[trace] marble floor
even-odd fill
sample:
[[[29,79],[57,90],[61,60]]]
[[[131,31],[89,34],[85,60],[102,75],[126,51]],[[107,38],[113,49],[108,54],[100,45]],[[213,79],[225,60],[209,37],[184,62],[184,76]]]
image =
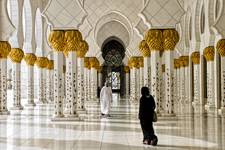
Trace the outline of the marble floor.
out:
[[[225,149],[225,119],[212,117],[198,116],[166,117],[159,117],[159,121],[154,124],[155,131],[159,139],[158,146],[155,147],[151,146],[146,146],[142,144],[142,134],[137,116],[137,107],[129,105],[126,99],[120,99],[118,95],[114,95],[113,100],[113,104],[110,118],[101,118],[99,114],[99,103],[89,103],[87,106],[88,113],[83,121],[63,122],[64,121],[56,122],[51,122],[51,118],[49,115],[44,115],[38,116],[39,115],[29,116],[24,115],[18,116],[14,115],[8,116],[0,116],[0,150],[79,150],[143,150],[147,149],[168,150],[216,150]],[[48,114],[47,111],[53,111],[50,109],[44,111]]]

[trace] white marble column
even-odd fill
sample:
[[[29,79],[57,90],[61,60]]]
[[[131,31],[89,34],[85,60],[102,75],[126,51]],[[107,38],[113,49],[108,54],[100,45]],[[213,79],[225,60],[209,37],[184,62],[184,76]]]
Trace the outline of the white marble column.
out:
[[[135,103],[133,104],[137,103],[137,92],[136,87],[137,89],[136,80],[136,70],[138,70],[134,67],[133,66],[130,70],[130,97],[131,103]]]
[[[91,94],[92,96],[91,89],[91,68],[88,68],[87,73],[87,79],[88,85],[87,83],[88,87],[88,91],[87,89],[88,93],[87,92],[88,99],[86,100],[91,101]]]
[[[161,106],[160,104],[161,108],[160,108],[162,113],[165,114],[167,114],[167,105],[165,97],[166,93],[165,95],[166,91],[165,86],[166,83],[165,82],[165,64],[162,64],[162,74],[160,76],[160,92]]]
[[[21,49],[17,48],[12,48],[9,54],[9,56],[10,58],[13,63],[12,64],[12,83],[13,101],[13,108],[12,106],[11,110],[22,110],[23,108],[21,104],[21,64],[20,64],[24,55],[23,51]]]
[[[1,86],[0,92],[1,90],[0,95],[1,103],[0,105],[1,109],[0,107],[0,112],[3,114],[8,114],[7,103],[7,58],[0,58],[1,71],[0,76],[1,80],[0,85],[1,83],[0,88]]]
[[[159,77],[161,64],[160,60],[159,51],[157,50],[155,50],[151,52],[151,93],[155,100],[157,108],[159,106],[160,104],[160,81]],[[159,110],[157,109],[157,113]]]
[[[143,66],[140,66],[139,71],[141,72],[139,73],[140,77],[139,80],[140,78],[140,92],[141,90],[141,89],[144,85],[144,80],[143,76],[144,68]],[[141,96],[141,93],[140,94]]]
[[[130,87],[129,89],[130,85],[130,75],[129,70],[125,72],[126,74],[126,78],[125,76],[126,80],[126,91],[125,94],[126,92],[126,97],[130,94],[129,91]]]
[[[193,65],[193,89],[194,87],[193,92],[193,102],[194,112],[197,113],[202,113],[203,111],[204,105],[200,100],[200,53],[198,52],[193,52],[191,56],[192,61]]]
[[[167,49],[164,53],[165,59],[165,92],[166,108],[166,113],[169,114],[174,114],[174,105],[173,88],[173,76],[174,70],[173,55],[173,51],[169,51]]]
[[[27,102],[26,106],[35,106],[34,99],[34,66],[30,65],[27,65],[27,73],[28,77],[27,82]]]
[[[39,105],[43,104],[47,102],[46,97],[46,68],[48,64],[48,58],[46,57],[37,57],[36,64],[38,68],[38,100],[37,104],[41,104]]]
[[[225,48],[224,50],[225,43],[225,39],[220,39],[217,43],[216,47],[219,54],[220,54],[221,62],[220,60],[221,64],[220,66],[221,72],[220,71],[221,77],[220,75],[221,79],[219,82],[221,82],[220,86],[221,85],[220,89],[221,87],[221,101],[219,101],[219,102],[221,106],[221,114],[224,118],[225,114]]]
[[[52,90],[53,88],[53,76],[54,62],[53,60],[49,60],[47,68],[46,72],[47,70],[46,85],[46,99],[48,103],[52,104],[54,99],[53,98],[54,91]]]
[[[150,92],[151,90],[151,57],[144,57],[144,86],[150,87],[149,88]]]
[[[92,67],[91,70],[91,100],[94,101],[96,100],[97,96],[97,72],[96,68]]]
[[[66,110],[67,110],[65,115],[67,116],[65,117],[76,117],[77,115],[76,108],[77,110],[77,59],[76,52],[74,51],[70,51],[68,52],[67,63],[68,61],[66,68],[66,81],[67,85],[66,92]]]
[[[179,36],[178,32],[174,29],[165,29],[167,30],[163,30],[163,45],[164,49],[165,67],[165,93],[166,107],[166,111],[168,115],[173,115],[174,113],[174,105],[173,88],[173,82],[174,64],[174,50],[176,45],[179,40]]]
[[[180,77],[179,72],[179,67],[180,67],[179,63],[179,59],[174,59],[174,76],[173,85],[175,86],[173,86],[174,102],[174,110],[175,114],[179,114],[179,81],[180,83],[179,79],[179,75]]]
[[[2,65],[0,62],[0,115],[2,111]],[[1,57],[0,60],[1,62]]]
[[[137,99],[137,103],[138,101],[139,100],[141,95],[141,92],[140,87],[141,89],[140,84],[140,67],[139,65],[136,69],[135,67],[135,74],[136,88],[136,93],[137,97],[136,95]]]
[[[184,114],[186,109],[185,108],[185,75],[184,60],[181,58],[186,56],[181,56],[180,59],[180,67],[179,71],[180,75],[180,87],[179,85],[180,91],[179,93],[180,97],[179,95],[180,103],[180,113]]]
[[[102,70],[98,71],[98,87],[102,88],[101,87],[103,86],[102,81],[102,75],[101,71]]]
[[[13,63],[12,66],[12,71],[13,79],[12,84],[13,88],[12,86],[13,98],[13,108],[12,106],[11,110],[19,110],[23,109],[22,105],[21,104],[21,64],[19,63]]]
[[[207,78],[207,103],[205,107],[207,111],[208,114],[215,114],[217,113],[216,104],[215,94],[214,79],[214,48],[213,46],[209,46],[204,49],[204,57],[206,58],[207,64],[207,76],[206,74]]]
[[[77,60],[77,110],[80,111],[86,110],[84,108],[84,93],[85,95],[84,90],[85,90],[84,87],[84,58],[82,57],[78,57]]]
[[[221,108],[223,116],[225,116],[225,56],[222,56],[221,59]]]
[[[62,86],[64,83],[62,82],[63,66],[63,52],[59,51],[58,52],[54,52],[54,111],[53,118],[59,118],[63,117],[63,91]]]

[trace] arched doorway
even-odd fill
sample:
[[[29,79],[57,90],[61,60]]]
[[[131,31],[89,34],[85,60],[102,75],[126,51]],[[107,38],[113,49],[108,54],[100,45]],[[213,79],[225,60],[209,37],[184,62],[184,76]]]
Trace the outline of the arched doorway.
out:
[[[125,76],[123,60],[125,56],[125,47],[123,43],[119,38],[115,37],[111,37],[107,39],[106,39],[103,44],[102,47],[102,56],[104,60],[102,72],[103,78],[103,83],[107,80],[111,83],[112,91],[115,92],[120,93],[120,94],[122,97],[125,93]]]

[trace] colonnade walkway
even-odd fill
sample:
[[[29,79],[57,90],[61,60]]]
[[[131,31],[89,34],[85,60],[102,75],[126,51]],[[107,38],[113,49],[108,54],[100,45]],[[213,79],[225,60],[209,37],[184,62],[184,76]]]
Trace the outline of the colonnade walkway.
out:
[[[7,150],[54,150],[135,150],[152,149],[163,150],[167,149],[172,150],[181,150],[185,149],[198,150],[214,150],[225,149],[225,119],[207,116],[183,115],[172,117],[159,117],[158,123],[154,123],[155,131],[159,139],[158,146],[154,147],[150,146],[146,146],[142,144],[142,133],[138,118],[137,120],[138,107],[129,104],[127,99],[122,99],[114,93],[112,106],[111,117],[107,118],[102,118],[100,115],[100,107],[98,103],[93,103],[91,102],[86,105],[88,114],[80,121],[70,121],[66,122],[62,121],[52,123],[50,114],[53,108],[43,107],[47,109],[43,111],[47,114],[37,115],[20,115],[0,116],[0,150]]]

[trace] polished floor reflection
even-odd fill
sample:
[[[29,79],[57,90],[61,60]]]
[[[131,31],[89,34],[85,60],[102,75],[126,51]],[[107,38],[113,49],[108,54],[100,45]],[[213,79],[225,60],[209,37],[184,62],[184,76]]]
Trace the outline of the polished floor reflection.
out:
[[[120,99],[118,95],[113,95],[113,105],[110,118],[101,118],[99,114],[99,105],[96,103],[89,103],[87,107],[88,114],[84,121],[66,122],[51,122],[50,117],[46,115],[40,116],[0,116],[0,150],[61,150],[136,150],[149,149],[166,150],[164,149],[173,150],[182,150],[186,149],[197,150],[214,150],[225,149],[225,119],[221,118],[197,116],[188,116],[164,118],[160,117],[158,122],[154,124],[155,129],[159,140],[158,146],[154,147],[150,146],[144,146],[142,143],[142,134],[137,116],[137,107],[128,104],[126,99]]]

